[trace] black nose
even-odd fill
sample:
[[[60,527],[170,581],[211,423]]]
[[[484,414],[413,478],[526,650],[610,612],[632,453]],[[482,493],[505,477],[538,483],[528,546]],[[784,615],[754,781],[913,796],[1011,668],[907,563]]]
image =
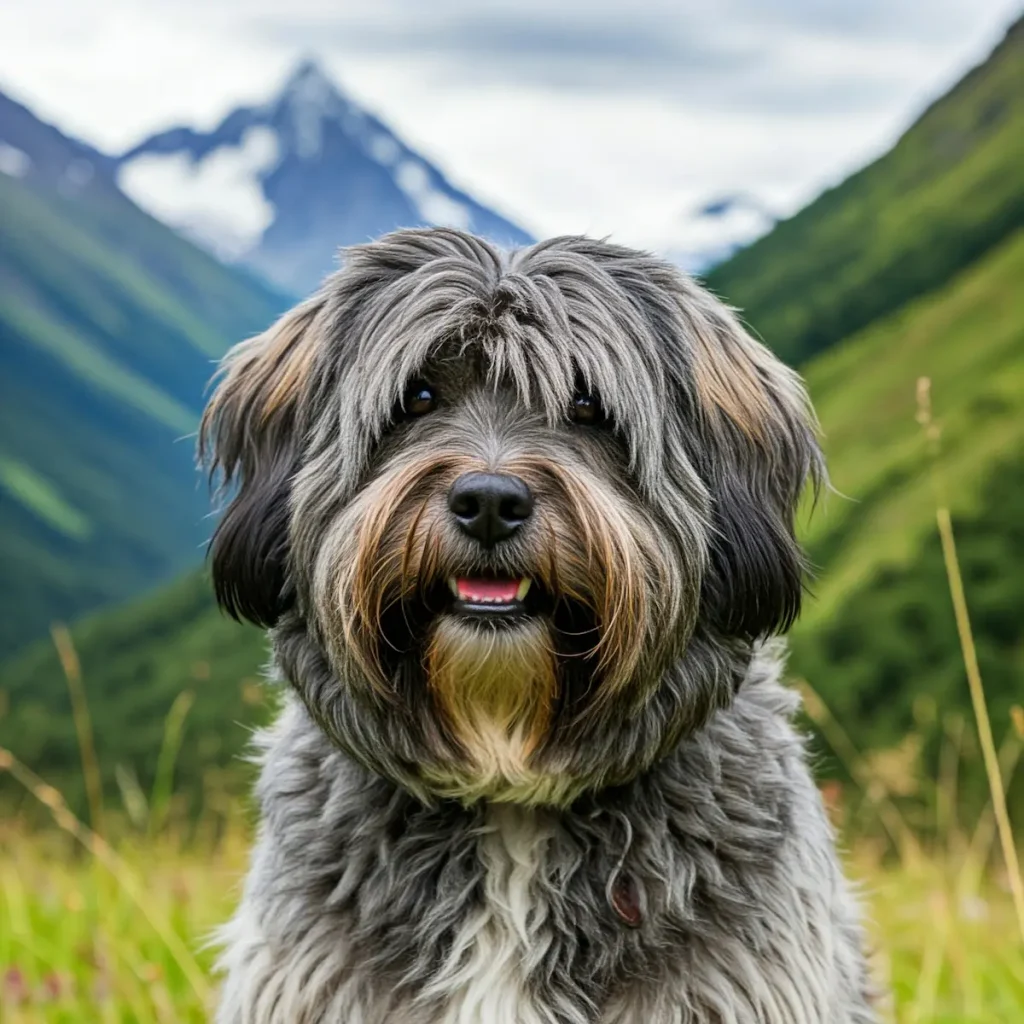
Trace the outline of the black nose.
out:
[[[515,475],[471,472],[462,475],[453,484],[448,495],[448,507],[463,531],[486,547],[490,547],[511,536],[532,513],[534,502],[527,484]]]

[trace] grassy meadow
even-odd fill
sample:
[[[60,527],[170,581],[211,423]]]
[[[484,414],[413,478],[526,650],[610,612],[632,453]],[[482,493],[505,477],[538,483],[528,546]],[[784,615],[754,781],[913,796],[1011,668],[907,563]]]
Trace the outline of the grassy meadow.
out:
[[[0,768],[16,774],[50,810],[52,827],[8,819],[0,825],[0,1019],[6,1024],[105,1022],[152,1024],[205,1021],[216,991],[210,935],[232,910],[245,869],[250,828],[238,813],[210,810],[199,822],[186,825],[171,812],[155,827],[147,808],[105,807],[106,840],[73,817],[57,792],[0,753]],[[855,764],[865,788],[850,792],[826,786],[824,794],[843,833],[849,874],[862,886],[879,986],[890,993],[884,1019],[902,1024],[1004,1024],[1024,1020],[1024,943],[990,808],[975,822],[956,821],[941,800],[935,809],[943,824],[935,839],[919,840],[902,819],[898,805],[906,759],[897,751],[889,758],[861,759]],[[1003,770],[1012,771],[1024,746],[1024,714],[1001,745]],[[847,833],[843,823],[856,817],[862,824]],[[824,714],[809,694],[812,711]]]

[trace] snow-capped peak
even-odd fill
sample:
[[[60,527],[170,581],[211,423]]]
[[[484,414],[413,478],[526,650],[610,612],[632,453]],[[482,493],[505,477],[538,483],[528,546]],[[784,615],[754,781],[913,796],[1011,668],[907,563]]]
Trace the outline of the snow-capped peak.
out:
[[[32,161],[28,154],[16,147],[0,139],[0,173],[15,177],[24,177],[29,171],[32,165]]]
[[[313,159],[320,154],[323,143],[323,121],[352,117],[352,105],[344,99],[335,85],[315,61],[306,59],[287,80],[281,92],[273,104],[277,111],[285,113],[291,127],[296,155],[301,159]]]
[[[313,58],[307,58],[300,63],[288,77],[281,92],[281,97],[289,99],[293,102],[324,105],[330,100],[340,98],[340,93],[335,84]]]
[[[348,99],[318,62],[304,59],[269,100],[259,106],[238,108],[209,133],[179,128],[156,135],[125,153],[119,162],[118,183],[141,206],[225,258],[242,260],[293,292],[305,292],[333,268],[339,247],[368,240],[396,227],[445,224],[467,228],[506,244],[530,241],[525,233],[452,186],[437,168],[403,142],[376,117]]]

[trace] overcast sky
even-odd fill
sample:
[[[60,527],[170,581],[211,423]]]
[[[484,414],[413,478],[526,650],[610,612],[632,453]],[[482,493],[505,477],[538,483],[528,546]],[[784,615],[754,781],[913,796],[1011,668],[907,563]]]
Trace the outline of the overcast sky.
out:
[[[674,245],[695,207],[724,193],[749,192],[781,213],[790,211],[889,145],[922,108],[988,52],[1021,9],[1020,0],[494,0],[12,0],[0,5],[0,87],[58,126],[108,151],[124,148],[148,132],[182,122],[209,128],[235,104],[266,99],[301,55],[316,54],[340,85],[469,190],[539,235],[578,230],[611,235],[623,242],[660,247]]]

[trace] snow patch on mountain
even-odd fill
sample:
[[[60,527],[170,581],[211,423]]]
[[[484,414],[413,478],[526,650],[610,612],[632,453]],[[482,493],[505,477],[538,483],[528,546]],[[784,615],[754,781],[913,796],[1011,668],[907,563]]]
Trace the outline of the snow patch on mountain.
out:
[[[261,178],[277,164],[280,150],[278,135],[269,127],[255,125],[245,130],[237,145],[223,145],[196,159],[187,151],[142,153],[119,167],[118,186],[139,205],[152,214],[215,252],[222,259],[235,260],[255,245],[274,218],[275,210],[264,194]],[[312,130],[307,124],[306,144],[313,144]]]
[[[323,144],[324,120],[346,116],[349,107],[338,94],[330,80],[313,64],[301,68],[299,73],[293,77],[286,92],[286,101],[289,107],[295,136],[295,152],[300,159],[307,160],[313,159],[321,153]]]
[[[393,136],[386,134],[376,134],[369,139],[368,150],[371,156],[379,163],[387,167],[393,166],[402,154],[402,148]]]
[[[423,220],[435,226],[446,226],[466,230],[470,229],[472,220],[470,212],[466,205],[455,200],[433,186],[429,172],[423,164],[415,160],[407,159],[398,165],[395,171],[395,180],[398,186],[413,203]]]
[[[27,175],[32,165],[32,161],[28,154],[16,147],[0,140],[0,172],[9,176],[21,178]]]
[[[719,263],[768,232],[775,224],[776,218],[768,208],[754,197],[743,195],[730,195],[709,200],[679,220],[674,229],[672,243],[664,246],[665,255],[682,268],[692,273],[700,273]]]
[[[61,195],[71,198],[78,196],[82,191],[94,178],[96,171],[95,166],[91,160],[79,156],[69,162],[57,182],[58,191]]]

